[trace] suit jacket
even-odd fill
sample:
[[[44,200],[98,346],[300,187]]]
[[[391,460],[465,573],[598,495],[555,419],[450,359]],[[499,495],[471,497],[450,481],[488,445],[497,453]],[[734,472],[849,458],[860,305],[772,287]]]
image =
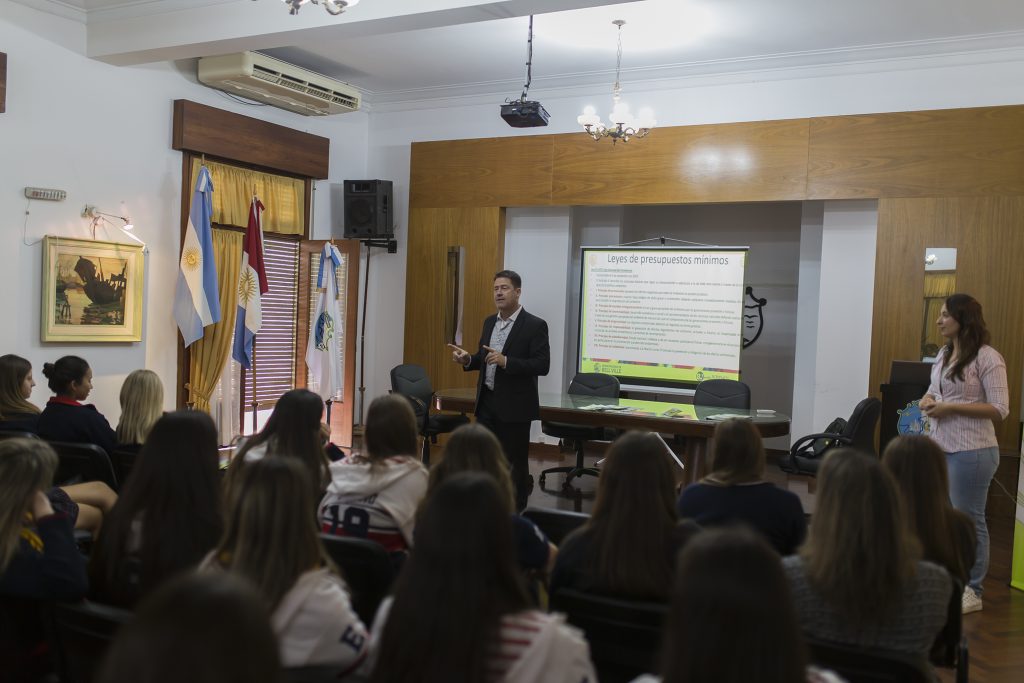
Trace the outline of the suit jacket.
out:
[[[539,418],[539,401],[536,377],[548,374],[550,362],[550,353],[547,324],[544,320],[522,309],[514,322],[501,352],[507,357],[506,368],[496,367],[494,387],[494,396],[500,408],[501,416],[504,422],[528,422]],[[479,370],[476,400],[479,408],[480,392],[484,385],[486,352],[482,346],[489,346],[492,332],[497,320],[497,313],[485,319],[478,350],[471,358],[470,363],[465,367],[466,371]]]

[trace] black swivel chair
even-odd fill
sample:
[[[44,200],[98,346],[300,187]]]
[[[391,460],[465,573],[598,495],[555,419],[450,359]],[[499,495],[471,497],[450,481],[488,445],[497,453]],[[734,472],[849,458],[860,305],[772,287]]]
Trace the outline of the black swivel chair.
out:
[[[57,485],[72,484],[93,481],[100,481],[107,484],[114,491],[118,491],[118,482],[110,458],[104,449],[94,444],[72,443],[49,441],[49,445],[55,450],[58,456],[58,467],[53,480]]]
[[[825,432],[804,436],[793,444],[788,455],[781,458],[779,462],[780,468],[787,473],[816,476],[822,459],[830,448],[843,446],[853,448],[873,455],[877,455],[874,445],[874,431],[880,415],[881,403],[878,398],[868,397],[858,403],[843,429],[837,432]]]
[[[563,486],[568,486],[573,478],[584,475],[599,476],[598,468],[586,467],[584,463],[584,447],[586,441],[607,441],[613,438],[612,433],[604,427],[587,426],[565,423],[541,421],[542,432],[546,435],[573,442],[576,458],[575,465],[549,468],[542,471],[538,480],[542,486],[548,473],[567,473]],[[572,380],[567,393],[571,395],[618,398],[619,394],[619,380],[614,376],[598,373],[578,373]]]
[[[390,590],[395,576],[393,564],[388,552],[379,544],[368,539],[321,534],[320,537],[328,554],[338,567],[351,592],[353,608],[366,625],[372,624],[379,606]]]
[[[121,626],[130,622],[133,616],[132,612],[111,606],[87,601],[79,603],[55,603],[52,607],[51,636],[61,683],[88,683],[94,679],[108,647]]]
[[[589,520],[589,514],[564,510],[528,507],[520,514],[532,522],[547,536],[549,540],[557,546],[561,544],[564,538]]]
[[[450,432],[470,421],[464,414],[430,414],[430,408],[434,394],[430,380],[423,367],[415,364],[402,364],[391,369],[391,381],[392,391],[406,397],[412,404],[420,434],[424,440],[421,454],[424,465],[429,465],[430,443],[437,443],[437,435]]]
[[[740,381],[724,379],[714,379],[700,382],[696,388],[693,400],[693,405],[750,410],[751,394],[749,386]]]
[[[566,589],[555,592],[551,597],[551,611],[565,613],[568,622],[582,630],[589,644],[591,655],[599,680],[603,683],[625,682],[657,669],[658,652],[662,642],[662,631],[668,615],[668,604],[622,600]]]
[[[12,439],[16,438],[39,439],[38,435],[30,432],[16,431],[0,430],[0,440]]]
[[[969,653],[967,639],[962,630],[962,597],[964,589],[963,583],[956,578],[951,577],[953,582],[953,588],[950,601],[947,609],[947,619],[946,623],[936,639],[929,658],[934,665],[955,670],[955,677],[956,683],[967,683],[969,679]]]

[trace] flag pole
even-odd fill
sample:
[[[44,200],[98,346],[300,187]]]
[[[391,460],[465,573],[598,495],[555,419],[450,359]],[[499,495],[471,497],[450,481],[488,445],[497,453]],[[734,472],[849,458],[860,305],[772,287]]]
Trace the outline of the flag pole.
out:
[[[364,280],[363,303],[362,305],[363,313],[360,336],[360,373],[359,400],[359,416],[358,425],[362,427],[365,408],[365,348],[366,330],[367,306],[367,298],[369,286],[370,257],[372,253],[371,245],[367,243],[366,266],[364,272]]]

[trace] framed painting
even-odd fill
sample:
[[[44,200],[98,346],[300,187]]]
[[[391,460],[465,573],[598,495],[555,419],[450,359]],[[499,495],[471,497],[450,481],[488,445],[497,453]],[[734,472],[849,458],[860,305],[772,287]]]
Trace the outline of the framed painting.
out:
[[[43,243],[41,338],[42,342],[136,342],[142,339],[142,305],[144,281],[144,258],[142,246],[108,242],[47,236]]]

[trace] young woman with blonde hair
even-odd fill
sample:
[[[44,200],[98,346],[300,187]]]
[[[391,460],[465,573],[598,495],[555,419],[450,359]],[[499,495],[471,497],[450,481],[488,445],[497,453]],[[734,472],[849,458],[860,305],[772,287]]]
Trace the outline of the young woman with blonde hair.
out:
[[[322,532],[340,536],[356,536],[376,541],[391,552],[402,553],[412,546],[416,511],[426,493],[428,474],[416,457],[418,436],[414,413],[407,399],[397,394],[390,394],[373,399],[368,409],[365,426],[363,451],[330,464],[331,481],[319,505],[318,514]]]
[[[164,389],[161,380],[155,372],[145,369],[139,369],[132,372],[126,377],[120,392],[121,417],[115,430],[120,449],[137,447],[143,444],[153,426],[163,414]]]
[[[943,568],[920,559],[920,546],[906,519],[896,483],[877,458],[849,449],[835,449],[826,456],[818,475],[817,505],[808,539],[798,554],[782,560],[805,635],[833,642],[926,655],[945,622],[952,590],[951,578]]]
[[[355,668],[363,659],[366,649],[366,630],[352,608],[346,588],[334,565],[326,555],[311,512],[313,505],[308,469],[296,458],[269,457],[248,464],[240,473],[235,486],[228,493],[228,512],[224,533],[218,545],[203,562],[203,569],[218,568],[243,577],[255,586],[272,614],[272,625],[278,637],[282,664],[286,667],[314,666],[335,666],[341,675]]]
[[[793,554],[806,536],[806,522],[801,502],[796,495],[764,480],[765,464],[765,452],[760,434],[749,420],[729,419],[717,425],[714,434],[710,466],[711,472],[702,480],[687,487],[678,498],[677,509],[681,518],[688,518],[705,527],[744,524],[761,533],[782,556]]]
[[[477,423],[471,423],[459,427],[452,432],[444,448],[444,458],[430,469],[427,493],[424,503],[443,481],[460,472],[483,472],[493,477],[498,485],[513,521],[519,562],[522,569],[548,574],[552,569],[557,556],[557,549],[533,522],[515,512],[515,490],[511,479],[510,468],[499,441],[492,431]]]
[[[86,593],[87,585],[84,560],[76,547],[71,524],[65,515],[54,511],[46,494],[57,466],[57,456],[49,445],[37,439],[10,439],[0,442],[0,479],[4,491],[0,498],[0,622],[0,660],[5,671],[43,674],[47,664],[44,634],[37,601],[80,600]]]
[[[603,463],[592,515],[585,525],[568,536],[563,542],[551,578],[551,592],[566,588],[630,599],[667,601],[671,590],[676,554],[689,538],[700,530],[692,522],[680,524],[675,505],[675,470],[664,444],[655,434],[641,432],[627,432],[612,444]]]
[[[33,389],[36,384],[32,375],[32,365],[28,360],[13,354],[0,355],[0,430],[22,431],[36,434],[40,413],[40,409],[29,401]],[[53,506],[67,514],[75,528],[86,530],[98,535],[105,517],[111,510],[117,499],[117,494],[103,482],[94,481],[50,489],[46,492]]]

